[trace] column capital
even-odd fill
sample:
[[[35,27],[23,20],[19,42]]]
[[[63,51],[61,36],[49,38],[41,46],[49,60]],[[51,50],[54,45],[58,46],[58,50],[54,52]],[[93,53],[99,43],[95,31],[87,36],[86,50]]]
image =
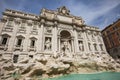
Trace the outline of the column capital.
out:
[[[7,20],[8,19],[5,18],[1,19],[1,22],[7,22]]]
[[[21,19],[20,18],[16,18],[15,21],[16,24],[20,24],[21,23]]]
[[[71,36],[71,38],[73,41],[75,37],[73,36]]]
[[[45,19],[41,19],[40,22],[41,24],[45,24]]]
[[[77,30],[76,27],[75,23],[74,25],[73,23],[73,30]]]
[[[57,21],[54,21],[54,27],[57,27],[58,23]]]
[[[58,39],[60,39],[60,35],[56,35],[58,36]]]

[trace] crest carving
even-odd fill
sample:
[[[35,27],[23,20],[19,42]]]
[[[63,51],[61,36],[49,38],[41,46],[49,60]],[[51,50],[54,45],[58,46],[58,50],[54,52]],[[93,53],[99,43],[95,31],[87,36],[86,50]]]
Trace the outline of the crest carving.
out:
[[[69,15],[70,11],[71,10],[68,10],[65,6],[61,6],[63,7],[58,8],[58,12],[65,15]]]

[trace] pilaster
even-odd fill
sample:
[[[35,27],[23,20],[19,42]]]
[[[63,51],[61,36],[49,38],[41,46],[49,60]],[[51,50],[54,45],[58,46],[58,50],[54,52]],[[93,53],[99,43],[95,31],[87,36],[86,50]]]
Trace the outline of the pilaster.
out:
[[[9,40],[8,49],[8,51],[12,52],[14,49],[14,47],[16,43],[15,42],[17,31],[19,26],[16,22],[19,20],[15,19],[14,22],[13,26],[12,24],[13,30],[12,34],[11,32],[12,35]],[[17,26],[16,27],[16,25],[17,25]]]
[[[26,29],[25,27],[26,31],[26,33],[25,35],[24,33],[25,37],[23,44],[23,51],[26,52],[28,51],[28,49],[30,38],[30,33],[31,29],[29,28],[31,28],[33,24],[32,25],[33,21],[29,20],[30,21],[25,21],[25,25]],[[27,24],[28,24],[28,25],[27,26]]]

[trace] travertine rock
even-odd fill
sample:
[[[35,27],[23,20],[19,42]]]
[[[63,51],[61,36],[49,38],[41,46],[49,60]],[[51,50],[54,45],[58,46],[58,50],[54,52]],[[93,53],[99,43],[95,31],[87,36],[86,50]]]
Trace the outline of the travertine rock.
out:
[[[1,66],[1,77],[2,75],[1,79],[4,80],[4,79],[7,80],[11,80],[16,79],[18,78],[22,80],[26,78],[33,78],[33,76],[39,77],[41,76],[42,78],[51,77],[59,76],[61,75],[73,73],[83,73],[105,71],[120,71],[119,69],[120,65],[120,64],[116,63],[109,55],[104,55],[100,57],[96,57],[98,56],[97,54],[87,56],[86,55],[88,54],[84,55],[85,56],[87,57],[83,58],[83,56],[78,56],[76,56],[80,58],[79,59],[75,57],[75,56],[71,58],[72,57],[67,57],[65,56],[57,58],[51,57],[44,58],[40,58],[34,57],[32,60],[28,59],[24,59],[20,60],[20,62],[16,64],[13,64],[11,59],[8,59],[0,60],[1,61],[0,63],[5,64]],[[11,75],[15,74],[14,75],[14,76]]]

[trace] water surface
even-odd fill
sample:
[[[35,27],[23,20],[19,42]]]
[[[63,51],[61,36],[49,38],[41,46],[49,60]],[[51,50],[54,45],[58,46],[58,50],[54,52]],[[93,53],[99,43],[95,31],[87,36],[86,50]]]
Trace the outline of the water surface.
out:
[[[120,80],[120,72],[101,72],[103,73],[99,73],[87,74],[70,74],[68,75],[55,78],[46,79],[49,80]]]

